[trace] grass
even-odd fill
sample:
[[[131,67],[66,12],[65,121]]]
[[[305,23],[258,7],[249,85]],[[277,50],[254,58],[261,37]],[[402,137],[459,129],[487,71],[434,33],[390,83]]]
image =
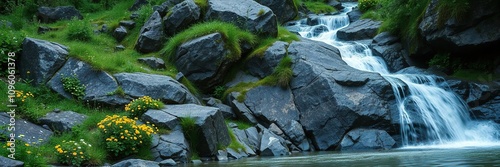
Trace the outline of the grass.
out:
[[[230,61],[237,61],[240,57],[242,52],[241,51],[240,43],[247,42],[253,45],[256,41],[256,36],[249,32],[241,29],[232,24],[218,21],[211,21],[197,24],[177,34],[169,40],[165,47],[161,52],[168,60],[173,60],[177,50],[177,47],[183,43],[193,39],[199,37],[213,33],[217,32],[222,35],[227,48],[231,53],[226,57]]]
[[[199,159],[198,149],[198,142],[200,138],[199,136],[200,130],[195,123],[196,123],[196,120],[194,118],[190,117],[183,117],[185,118],[180,118],[180,124],[187,140],[188,140],[191,151],[192,156],[191,159]]]
[[[337,10],[333,7],[324,3],[325,2],[304,1],[306,2],[303,2],[307,9],[314,13],[318,14],[325,13],[331,13],[336,11]]]
[[[281,26],[278,26],[278,37],[276,38],[268,38],[258,39],[258,44],[255,48],[249,55],[246,59],[248,60],[249,59],[256,56],[259,57],[265,56],[264,55],[265,51],[277,41],[282,41],[290,43],[293,41],[298,41],[300,40],[298,36],[295,34],[290,32],[285,28]]]

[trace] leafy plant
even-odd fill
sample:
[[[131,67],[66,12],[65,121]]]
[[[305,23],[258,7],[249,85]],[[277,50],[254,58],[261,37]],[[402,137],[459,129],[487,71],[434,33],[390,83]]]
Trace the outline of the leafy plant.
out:
[[[15,152],[14,157],[16,160],[24,162],[25,167],[26,166],[32,166],[43,167],[47,166],[47,162],[40,147],[38,146],[34,146],[39,143],[38,142],[28,143],[25,142],[21,139],[25,136],[22,134],[20,134],[17,139],[13,142],[2,142],[5,143],[0,150],[0,155],[6,157],[8,157],[11,153],[8,148],[15,148]]]
[[[150,17],[154,12],[152,6],[148,4],[146,5],[144,5],[138,9],[137,14],[138,12],[138,17],[136,21],[137,27],[142,27],[145,23]]]
[[[69,93],[74,97],[79,100],[82,100],[85,95],[86,86],[80,83],[80,80],[75,76],[77,75],[75,75],[68,77],[64,77],[64,75],[61,79],[61,81],[63,85],[64,90]]]
[[[57,161],[62,164],[76,166],[81,166],[88,162],[90,159],[90,155],[89,157],[88,149],[93,146],[85,141],[84,139],[80,139],[80,141],[64,141],[60,144],[55,146],[55,153],[57,157]]]
[[[67,37],[69,40],[88,41],[92,40],[92,37],[93,33],[92,28],[90,22],[83,20],[78,20],[76,19],[68,23],[67,28],[68,28],[67,33]]]
[[[213,95],[214,97],[220,99],[222,98],[224,93],[227,89],[227,87],[225,86],[216,86],[214,90]]]
[[[109,116],[109,115],[97,124],[99,131],[103,134],[101,140],[101,141],[105,143],[106,150],[116,157],[122,157],[137,153],[140,147],[149,147],[151,143],[152,139],[152,134],[154,134],[158,131],[157,128],[153,128],[154,125],[148,126],[149,123],[145,124],[138,125],[134,119],[131,119],[126,116],[121,116],[117,115]]]
[[[7,72],[8,64],[7,66],[9,55],[8,57],[9,52],[13,52],[17,56],[11,57],[9,57],[15,59],[20,53],[22,49],[22,43],[25,37],[25,34],[21,32],[10,29],[1,25],[0,26],[0,56],[1,56],[0,60],[1,68],[0,77],[6,76],[8,74]],[[2,22],[0,22],[0,24],[5,24]]]
[[[378,3],[377,0],[359,0],[358,2],[358,6],[360,11],[365,12],[369,10],[369,9],[373,9]]]
[[[163,108],[164,104],[159,100],[155,100],[148,96],[144,96],[137,99],[135,99],[125,106],[125,111],[130,112],[131,116],[138,117],[139,117],[145,112],[150,109],[158,109]]]
[[[192,151],[193,156],[192,159],[194,159],[193,157],[197,157],[198,155],[198,150],[197,152],[198,147],[198,143],[199,139],[200,129],[196,124],[196,119],[191,117],[183,117],[185,118],[180,118],[180,124],[185,135],[187,140],[188,140],[190,147]]]

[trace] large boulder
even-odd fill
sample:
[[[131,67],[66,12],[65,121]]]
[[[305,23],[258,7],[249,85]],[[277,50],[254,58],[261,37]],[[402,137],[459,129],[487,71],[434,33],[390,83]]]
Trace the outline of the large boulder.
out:
[[[170,105],[160,110],[181,119],[185,119],[189,118],[195,120],[195,126],[198,132],[198,143],[197,148],[190,148],[195,149],[198,151],[200,157],[212,157],[217,155],[217,146],[229,146],[230,140],[228,130],[221,112],[216,108],[212,107],[208,107],[192,104],[183,104],[181,105]],[[149,112],[151,111],[147,111],[146,114]]]
[[[1,156],[0,157],[0,165],[1,163],[3,167],[24,167],[24,162],[20,161],[5,157]]]
[[[135,0],[134,4],[129,8],[129,11],[135,11],[139,9],[143,6],[148,4],[149,3],[148,0]]]
[[[407,52],[399,41],[398,37],[394,36],[387,32],[383,32],[375,36],[370,47],[372,50],[373,55],[382,57],[386,62],[388,67],[391,72],[395,72],[405,68],[409,66],[406,60],[407,56],[408,58]]]
[[[232,23],[243,29],[246,29],[250,31],[261,35],[266,36],[276,37],[278,32],[276,15],[268,7],[261,5],[255,1],[241,0],[233,0],[229,1],[225,0],[208,0],[208,7],[207,11],[205,15],[205,20],[220,20],[226,22]]]
[[[165,61],[164,63],[163,59],[155,57],[146,57],[142,58],[139,58],[138,61],[147,65],[151,68],[157,70],[164,69],[166,68]]]
[[[135,46],[136,50],[143,53],[148,53],[158,51],[163,47],[164,38],[164,34],[161,17],[159,13],[155,11],[141,29],[139,37]]]
[[[390,116],[392,111],[397,111],[391,84],[378,74],[362,71],[353,68],[347,65],[341,58],[338,49],[323,43],[303,39],[302,41],[296,42],[292,42],[288,48],[289,54],[292,58],[294,63],[292,67],[294,74],[291,84],[292,92],[294,96],[295,105],[300,112],[300,122],[315,148],[319,150],[326,150],[335,149],[339,144],[343,135],[349,130],[358,127],[371,126],[375,126],[394,131],[391,125]]]
[[[347,15],[349,17],[349,21],[352,23],[358,21],[361,17],[363,13],[358,9],[360,8],[353,8],[352,11],[348,12]]]
[[[139,159],[128,159],[119,162],[113,165],[110,166],[113,167],[147,167],[160,167],[158,162],[151,161]]]
[[[166,1],[159,5],[153,6],[153,10],[156,11],[158,11],[161,16],[164,17],[169,11],[172,7],[184,1],[185,0],[166,0]]]
[[[165,32],[168,36],[172,36],[176,33],[181,31],[193,24],[197,22],[200,18],[200,11],[201,11],[200,7],[197,6],[193,0],[186,0],[176,5],[171,9],[170,8],[171,14],[166,16],[163,21],[164,23],[164,28]]]
[[[153,157],[155,161],[159,162],[165,160],[171,159],[177,162],[182,163],[187,163],[190,156],[189,148],[189,144],[184,135],[180,129],[176,129],[168,134],[160,135],[154,135],[152,144],[151,149],[152,154],[153,152]]]
[[[43,23],[51,23],[62,20],[80,19],[80,20],[84,18],[83,17],[77,9],[73,6],[67,6],[51,7],[47,7],[43,6],[43,7],[38,8],[36,15],[38,20],[42,22]]]
[[[36,39],[30,38],[25,38],[23,42],[23,47],[21,55],[19,59],[19,73],[21,77],[26,80],[31,80],[33,84],[38,85],[43,84],[49,80],[64,64],[68,55],[68,47],[64,46],[60,44],[43,40]]]
[[[475,107],[471,109],[473,114],[473,118],[475,119],[484,120],[491,120],[495,122],[500,124],[500,96],[497,95],[495,98],[479,106]]]
[[[21,140],[27,143],[34,144],[41,144],[49,141],[50,137],[52,136],[53,132],[49,130],[37,125],[23,119],[17,118],[15,112],[0,112],[0,125],[8,125],[8,127],[0,130],[0,134],[5,136],[16,135],[16,140]],[[11,131],[6,129],[12,127]]]
[[[125,38],[128,33],[126,28],[124,26],[120,26],[114,30],[112,34],[113,37],[119,42],[120,42]]]
[[[255,0],[262,5],[269,7],[273,12],[276,16],[279,23],[284,23],[288,21],[292,20],[297,16],[298,12],[296,8],[293,0]]]
[[[384,150],[391,149],[395,145],[395,141],[386,131],[374,129],[356,129],[348,132],[343,138],[341,143],[340,150],[344,151],[353,150]]]
[[[274,43],[265,51],[264,55],[260,56],[258,55],[253,57],[247,61],[245,65],[249,73],[253,75],[258,77],[263,78],[270,75],[274,72],[274,70],[278,65],[282,58],[283,59],[287,54],[287,52],[288,42],[278,41]]]
[[[260,156],[272,156],[289,155],[290,153],[289,149],[280,137],[268,130],[263,130],[263,132],[260,143]]]
[[[362,19],[354,22],[350,24],[346,27],[342,29],[340,29],[337,33],[337,38],[343,40],[357,40],[368,39],[372,38],[376,35],[378,30],[381,25],[381,21],[376,21],[369,19]]]
[[[186,77],[201,89],[210,91],[216,86],[221,84],[225,75],[232,64],[231,61],[227,60],[227,55],[231,53],[227,48],[222,36],[220,33],[213,33],[186,42],[178,47],[175,57],[175,64],[178,70],[183,73]]]
[[[61,80],[65,77],[75,77],[79,80],[81,84],[85,85],[85,95],[82,100],[94,101],[112,105],[120,105],[122,104],[114,104],[114,102],[125,102],[126,100],[115,99],[115,97],[110,95],[110,93],[115,91],[118,87],[116,80],[109,74],[103,71],[96,70],[92,68],[92,66],[82,61],[78,60],[74,58],[70,58],[64,65],[47,83],[48,87],[50,88],[59,94],[71,100],[73,97],[70,93],[65,91]]]
[[[498,31],[498,27],[500,27],[500,7],[499,3],[493,0],[475,1],[470,1],[468,4],[468,12],[459,18],[440,18],[442,19],[447,19],[440,22],[439,23],[438,0],[431,0],[427,9],[419,26],[419,30],[421,31],[422,38],[426,40],[429,45],[434,48],[443,52],[450,52],[458,54],[474,54],[479,52],[484,53],[494,53],[500,51],[500,47],[495,47],[500,44],[500,31]]]
[[[159,99],[164,102],[169,103],[179,104],[188,103],[200,104],[199,100],[195,96],[190,93],[186,87],[177,81],[170,77],[161,75],[140,73],[119,73],[114,75],[114,76],[122,88],[126,95],[136,98],[144,96],[149,96],[155,99]]]
[[[86,120],[87,116],[83,114],[81,114],[71,111],[64,111],[60,112],[52,112],[48,113],[43,117],[37,120],[42,124],[47,125],[54,131],[62,132],[66,131],[70,131],[73,127],[83,123]]]

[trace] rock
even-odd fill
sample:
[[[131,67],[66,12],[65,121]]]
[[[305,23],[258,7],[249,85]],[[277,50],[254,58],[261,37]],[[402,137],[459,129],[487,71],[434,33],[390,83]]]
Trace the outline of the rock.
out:
[[[68,48],[60,44],[38,39],[28,38],[24,38],[22,52],[19,58],[19,73],[21,77],[26,80],[31,80],[34,85],[44,84],[46,82],[57,72],[57,70],[63,66],[65,62],[68,55]]]
[[[184,74],[182,72],[178,72],[176,75],[176,81],[177,81],[181,82],[183,78],[185,78]]]
[[[21,140],[27,143],[34,145],[36,145],[47,142],[51,136],[52,136],[53,132],[42,127],[27,121],[19,118],[11,119],[16,116],[14,112],[1,112],[0,115],[0,124],[3,125],[8,125],[12,123],[13,123],[15,129],[11,129],[16,132],[15,133],[16,137],[16,140]],[[11,135],[12,131],[7,131],[5,127],[5,130],[1,130],[0,132],[2,135],[9,136]],[[25,137],[20,137],[23,136]]]
[[[264,52],[264,55],[260,56],[258,55],[251,58],[247,61],[245,65],[249,73],[260,78],[263,78],[270,75],[274,72],[274,70],[278,65],[281,60],[287,55],[287,52],[288,42],[278,41],[274,43]]]
[[[222,113],[225,119],[231,119],[236,118],[236,116],[231,107],[222,103],[223,102],[218,99],[210,97],[206,101],[207,106],[209,106],[219,108],[219,109]]]
[[[309,33],[306,35],[308,38],[320,36],[319,35],[324,32],[328,32],[329,31],[328,27],[327,27],[323,25],[317,25],[315,26],[314,27],[312,33]]]
[[[188,103],[200,104],[197,98],[189,92],[187,88],[179,82],[168,76],[140,73],[121,73],[113,75],[114,76],[126,94],[131,96],[137,98],[144,96],[149,96],[155,99],[159,99],[164,102],[169,103],[179,104]]]
[[[340,10],[344,9],[344,6],[343,8],[342,3],[336,0],[329,0],[327,4],[331,6],[332,6],[338,10]]]
[[[144,5],[147,5],[149,3],[148,0],[135,0],[135,1],[132,7],[129,8],[129,11],[135,11],[139,9]]]
[[[135,29],[136,22],[135,22],[131,20],[122,20],[124,21],[120,21],[119,24],[119,25],[124,27],[128,29],[129,30],[133,29],[134,27]]]
[[[390,149],[395,145],[395,141],[386,131],[374,129],[357,129],[349,131],[343,138],[341,143],[340,150],[344,151],[353,150],[386,150]]]
[[[112,36],[119,42],[120,42],[125,38],[128,33],[125,27],[124,26],[120,26],[114,30]]]
[[[171,9],[170,8],[171,14],[165,17],[163,21],[164,25],[165,34],[169,36],[172,36],[178,32],[179,32],[187,28],[191,25],[195,23],[199,20],[200,20],[200,11],[201,11],[200,7],[197,6],[193,0],[186,0],[176,5]]]
[[[281,142],[278,136],[277,136],[268,130],[264,130],[263,133],[260,144],[260,152],[261,150],[260,156],[274,156],[289,155],[290,153],[286,145]]]
[[[243,29],[247,29],[253,33],[256,33],[265,36],[276,37],[278,32],[277,27],[277,19],[272,10],[265,6],[261,5],[254,1],[240,0],[233,0],[229,1],[225,0],[208,0],[208,8],[205,17],[205,21],[212,20],[220,20],[226,22],[232,23]]]
[[[217,153],[216,157],[217,161],[228,161],[228,152],[223,150],[218,150]]]
[[[209,92],[217,86],[221,84],[226,73],[228,72],[230,65],[232,65],[231,61],[227,60],[227,56],[230,51],[226,49],[226,45],[220,33],[213,33],[186,42],[178,47],[175,57],[175,64],[178,70],[183,73],[186,77],[201,89]]]
[[[22,167],[24,166],[24,162],[20,161],[5,157],[1,156],[0,157],[0,165],[1,163],[3,167]]]
[[[158,12],[154,12],[147,22],[146,22],[142,28],[141,28],[139,37],[135,46],[136,50],[143,53],[148,53],[158,51],[163,47],[164,38],[164,34],[163,27],[161,21],[161,17]]]
[[[166,68],[165,61],[164,63],[163,59],[154,57],[147,57],[143,58],[139,58],[138,61],[147,65],[153,69],[155,70],[164,69]]]
[[[159,142],[153,144],[151,148],[151,152],[155,155],[154,160],[161,161],[171,159],[177,162],[184,163],[188,162],[189,156],[190,158],[189,151],[189,146],[188,142],[184,136],[183,132],[179,129],[177,129],[166,135],[157,136],[153,139]]]
[[[224,119],[221,112],[217,108],[211,107],[206,107],[193,104],[183,104],[181,105],[167,105],[169,106],[160,110],[162,111],[179,118],[191,118],[195,120],[195,125],[198,130],[199,128],[198,144],[197,148],[191,148],[197,150],[200,157],[211,157],[216,156],[217,152],[217,147],[221,145],[224,146],[228,146],[230,142],[229,134],[228,129],[225,124]]]
[[[407,56],[408,58],[407,52],[399,41],[399,38],[391,35],[387,32],[383,32],[374,37],[373,41],[370,47],[372,50],[373,55],[382,57],[387,64],[390,72],[395,72],[405,68],[409,66],[406,60]]]
[[[359,40],[372,38],[376,35],[381,23],[380,21],[376,21],[369,19],[362,19],[354,22],[350,24],[346,27],[338,31],[337,34],[338,39],[345,40]]]
[[[104,33],[108,32],[108,25],[107,24],[103,24],[101,27],[101,30],[100,28],[99,32]]]
[[[482,120],[491,120],[495,122],[500,124],[500,109],[499,111],[500,105],[500,96],[497,95],[495,98],[479,106],[472,108],[471,109],[473,115],[472,118]]]
[[[231,148],[226,148],[227,150],[228,158],[231,159],[239,159],[247,156],[243,154],[242,154],[239,152]]]
[[[121,51],[125,50],[125,46],[121,45],[117,45],[116,47],[115,45],[115,51]]]
[[[128,159],[119,162],[111,166],[112,167],[147,167],[159,167],[159,163],[158,162],[150,161],[139,159]]]
[[[184,1],[185,0],[167,0],[160,5],[154,6],[153,9],[154,11],[158,11],[160,13],[161,17],[164,17],[169,11],[169,9],[178,4]]]
[[[62,20],[70,20],[75,18],[81,20],[83,19],[83,17],[77,9],[73,6],[66,6],[52,7],[54,8],[48,7],[43,6],[38,8],[36,15],[38,20],[43,23],[51,23]]]
[[[500,42],[500,32],[496,30],[500,25],[500,5],[496,5],[494,1],[472,1],[468,3],[468,13],[460,17],[459,20],[452,18],[442,21],[442,25],[438,22],[439,14],[437,11],[438,4],[438,0],[432,0],[429,5],[418,28],[419,28],[423,39],[432,47],[439,50],[443,53],[451,52],[452,53],[462,55],[466,55],[478,53],[495,53],[500,51],[500,48],[496,47]]]
[[[142,120],[150,122],[156,125],[157,127],[164,128],[172,130],[176,128],[179,124],[179,120],[174,116],[163,111],[159,110],[150,109],[142,115]]]
[[[136,12],[132,13],[129,17],[130,19],[135,20],[138,18],[139,18],[139,14]]]
[[[228,156],[237,159],[244,157],[253,156],[257,155],[256,154],[255,152],[259,149],[258,147],[260,144],[260,136],[259,139],[255,138],[251,138],[254,136],[247,136],[246,131],[247,130],[242,130],[237,128],[233,128],[229,129],[232,130],[238,142],[242,144],[244,148],[242,151],[242,149],[236,150],[228,150]],[[258,132],[254,128],[256,135],[259,136]]]
[[[45,33],[50,31],[54,31],[58,30],[57,28],[53,28],[44,26],[39,26],[37,32],[39,34],[45,34]]]
[[[225,86],[228,87],[233,87],[240,83],[248,83],[260,81],[258,80],[260,79],[251,75],[246,74],[245,72],[239,71],[238,71],[236,75],[232,81],[226,83]]]
[[[391,109],[397,111],[391,84],[378,74],[357,70],[347,65],[341,58],[338,50],[332,46],[319,42],[302,39],[302,41],[291,43],[288,49],[289,55],[293,60],[294,63],[292,67],[294,74],[290,87],[291,87],[296,108],[300,111],[300,117],[299,121],[302,125],[303,129],[317,150],[329,150],[333,149],[339,145],[342,137],[348,130],[359,127],[376,125],[385,129],[394,131],[390,116],[398,113],[390,113]]]
[[[89,101],[93,101],[108,104],[107,100],[112,100],[113,98],[109,96],[110,93],[115,91],[118,87],[116,80],[109,74],[103,71],[95,70],[88,64],[74,58],[70,58],[58,72],[47,82],[47,86],[59,94],[71,100],[73,97],[70,93],[65,91],[61,80],[64,77],[75,77],[79,80],[81,84],[85,85],[85,95],[82,100]]]
[[[297,17],[298,12],[295,7],[294,4],[293,0],[255,0],[262,5],[269,7],[273,12],[276,16],[277,19],[279,23],[284,23],[288,21],[292,20]]]
[[[159,161],[159,165],[162,167],[167,166],[175,166],[178,164],[172,159],[168,159],[164,160],[160,162]]]
[[[243,120],[244,121],[256,124],[258,123],[257,119],[255,118],[252,112],[243,102],[239,102],[237,99],[237,97],[241,94],[239,93],[233,92],[229,95],[228,99],[229,103],[231,106],[234,112],[238,118]]]
[[[361,17],[363,13],[358,9],[360,8],[353,8],[352,11],[347,13],[348,16],[351,23],[358,21]]]
[[[292,143],[296,145],[301,149],[304,151],[308,150],[308,148],[300,146],[303,142],[308,140],[305,139],[307,139],[304,131],[301,124],[298,121],[294,120],[290,120],[292,121],[288,121],[286,124],[282,125],[282,127],[283,131]]]
[[[69,131],[75,126],[83,123],[87,117],[86,115],[73,112],[74,111],[64,111],[59,113],[53,112],[48,113],[43,117],[38,119],[38,120],[41,124],[45,124],[49,126],[53,131],[58,131],[60,132]]]

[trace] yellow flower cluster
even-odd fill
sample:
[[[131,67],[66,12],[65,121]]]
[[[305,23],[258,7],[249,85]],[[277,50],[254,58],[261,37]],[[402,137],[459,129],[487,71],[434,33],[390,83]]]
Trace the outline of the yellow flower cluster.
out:
[[[24,101],[28,98],[32,98],[35,96],[30,92],[26,92],[26,93],[23,91],[16,90],[15,92],[16,96],[14,96],[22,102],[26,102]]]
[[[86,155],[87,149],[92,146],[90,145],[92,144],[86,143],[83,139],[79,139],[81,140],[77,142],[75,141],[64,141],[60,144],[54,147],[57,153],[57,157],[59,162],[63,164],[70,164],[75,166],[79,166],[86,162],[88,159],[89,161],[89,155]]]
[[[134,116],[139,116],[143,113],[147,111],[149,109],[158,109],[163,107],[163,103],[161,101],[152,99],[150,96],[144,96],[137,99],[135,99],[125,106],[125,111],[129,112]]]

